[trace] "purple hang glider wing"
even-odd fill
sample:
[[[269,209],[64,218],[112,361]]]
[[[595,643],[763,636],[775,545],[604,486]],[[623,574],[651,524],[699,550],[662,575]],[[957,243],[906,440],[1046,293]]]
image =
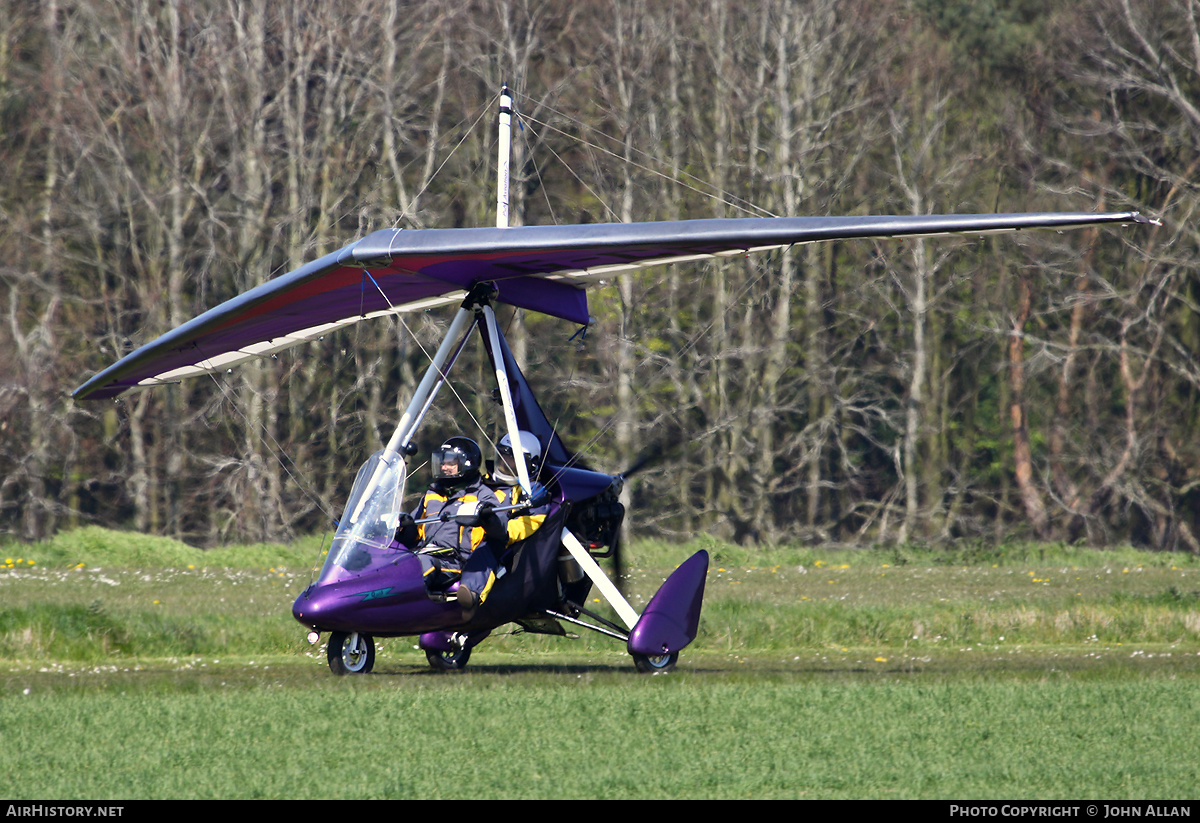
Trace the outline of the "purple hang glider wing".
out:
[[[1055,213],[723,219],[627,224],[600,224],[470,229],[382,230],[223,303],[138,349],[73,391],[75,399],[112,397],[134,387],[173,382],[187,376],[223,370],[241,361],[265,356],[362,320],[458,302],[475,282],[495,282],[500,302],[587,324],[586,285],[622,271],[674,262],[737,255],[800,243],[872,237],[905,237],[950,234],[981,234],[1037,228],[1062,229],[1109,223],[1152,222],[1134,212],[1117,213]]]

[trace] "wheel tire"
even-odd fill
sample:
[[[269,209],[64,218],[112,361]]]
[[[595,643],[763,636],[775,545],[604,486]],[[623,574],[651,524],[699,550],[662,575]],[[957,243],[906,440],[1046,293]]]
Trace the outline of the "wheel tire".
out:
[[[375,660],[375,649],[373,638],[369,635],[358,633],[334,632],[330,636],[327,648],[327,658],[330,669],[335,675],[362,674],[372,672]],[[357,649],[351,644],[357,638]]]
[[[472,650],[466,649],[449,652],[430,649],[426,649],[425,654],[431,667],[440,671],[461,671],[466,668]]]
[[[647,673],[668,672],[674,669],[680,653],[677,651],[669,654],[653,656],[635,653],[631,653],[637,671],[641,673]]]

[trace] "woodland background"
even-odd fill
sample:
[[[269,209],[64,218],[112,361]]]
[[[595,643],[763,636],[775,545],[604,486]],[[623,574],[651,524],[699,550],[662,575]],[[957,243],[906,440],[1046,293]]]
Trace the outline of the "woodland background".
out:
[[[73,402],[68,393],[97,370],[206,308],[378,228],[492,225],[496,96],[505,80],[517,91],[514,223],[637,221],[711,216],[1140,209],[1164,226],[996,237],[810,245],[742,261],[661,267],[590,292],[595,322],[583,337],[559,321],[508,313],[509,335],[551,419],[597,469],[623,470],[649,451],[662,457],[631,484],[635,535],[872,544],[1022,539],[1081,540],[1200,552],[1200,287],[1195,212],[1200,201],[1200,3],[1195,0],[740,0],[539,0],[266,2],[262,0],[0,0],[0,533],[31,540],[87,522],[166,534],[200,545],[282,539],[329,528],[360,462],[389,435],[403,391],[415,383],[448,312],[364,325],[231,373],[103,402]],[[497,427],[477,356],[427,431],[433,439],[459,427],[485,440]]]

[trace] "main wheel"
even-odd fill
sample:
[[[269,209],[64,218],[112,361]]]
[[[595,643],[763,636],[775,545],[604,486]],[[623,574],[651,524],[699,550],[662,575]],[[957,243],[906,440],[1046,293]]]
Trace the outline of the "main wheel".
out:
[[[327,657],[330,669],[335,674],[339,675],[368,673],[372,671],[375,660],[375,648],[372,636],[355,632],[335,632],[330,635],[327,650]]]
[[[462,649],[452,652],[440,651],[426,648],[425,653],[428,661],[432,668],[441,671],[462,671],[467,665],[471,653],[470,649]]]
[[[678,660],[679,652],[677,651],[672,653],[663,655],[646,655],[631,652],[637,672],[644,673],[667,672],[673,670]]]

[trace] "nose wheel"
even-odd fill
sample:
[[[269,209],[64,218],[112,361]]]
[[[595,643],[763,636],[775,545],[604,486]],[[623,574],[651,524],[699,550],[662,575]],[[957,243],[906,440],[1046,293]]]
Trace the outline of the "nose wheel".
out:
[[[370,673],[375,661],[375,648],[372,636],[355,632],[335,632],[330,635],[327,651],[328,664],[333,673],[338,675]]]

